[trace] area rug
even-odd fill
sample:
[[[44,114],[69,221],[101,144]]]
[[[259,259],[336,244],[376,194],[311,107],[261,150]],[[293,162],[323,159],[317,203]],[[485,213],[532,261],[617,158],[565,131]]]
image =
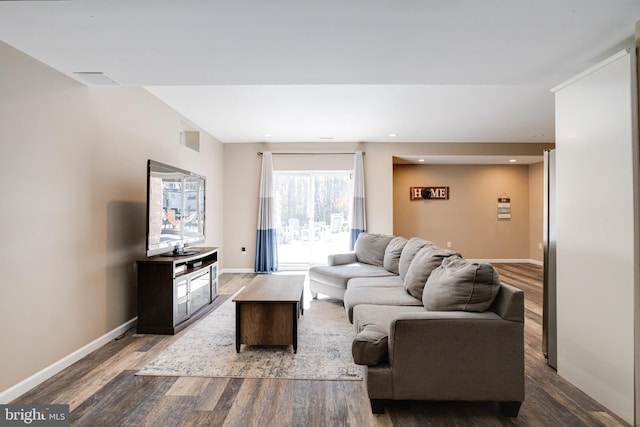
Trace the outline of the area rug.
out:
[[[351,352],[351,345],[353,337],[353,327],[348,321],[340,300],[313,300],[310,308],[305,310],[298,323],[298,342],[297,353],[293,353],[292,346],[242,346],[240,353],[235,352],[235,305],[230,298],[210,314],[198,322],[180,338],[166,349],[155,359],[138,372],[137,375],[260,378],[304,379],[323,380],[362,380],[361,367],[353,363]]]

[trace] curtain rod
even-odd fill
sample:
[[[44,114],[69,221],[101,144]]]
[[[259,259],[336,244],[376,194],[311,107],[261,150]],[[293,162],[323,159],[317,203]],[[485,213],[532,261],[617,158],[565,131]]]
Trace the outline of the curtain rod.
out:
[[[275,156],[281,155],[288,156],[303,156],[310,155],[308,156],[323,155],[354,155],[356,152],[279,152],[277,153],[273,152],[272,155]],[[262,156],[264,152],[257,152],[257,156]],[[363,150],[362,154],[364,155],[366,154]]]

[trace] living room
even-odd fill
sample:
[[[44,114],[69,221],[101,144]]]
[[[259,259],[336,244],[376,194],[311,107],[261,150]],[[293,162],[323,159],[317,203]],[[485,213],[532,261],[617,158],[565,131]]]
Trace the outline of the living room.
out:
[[[145,165],[149,158],[188,168],[207,177],[207,245],[219,246],[222,269],[230,272],[251,270],[255,238],[260,160],[258,150],[326,152],[362,150],[366,152],[367,228],[372,231],[391,234],[400,229],[401,218],[395,210],[394,157],[427,155],[514,156],[541,156],[543,149],[553,146],[553,142],[512,144],[479,142],[465,143],[325,142],[319,148],[296,142],[283,143],[257,142],[241,144],[225,144],[139,86],[87,86],[7,44],[0,41],[1,77],[0,82],[0,128],[2,173],[5,180],[6,205],[2,213],[6,246],[2,259],[6,276],[3,282],[2,317],[9,326],[1,332],[3,369],[0,378],[3,402],[11,400],[75,360],[129,330],[136,315],[136,260],[144,253]],[[540,218],[533,220],[527,209],[528,222],[517,231],[527,237],[526,249],[514,256],[473,254],[474,258],[511,258],[541,261],[536,234]],[[180,144],[179,134],[186,130],[200,132],[200,149],[198,153]],[[531,178],[535,166],[521,166]],[[533,192],[529,185],[526,196],[528,206]],[[443,237],[440,245],[452,240],[455,247],[457,240]],[[426,185],[450,185],[446,182],[427,182]],[[513,198],[519,195],[508,189],[503,191]],[[26,256],[37,249],[36,260]],[[609,53],[615,46],[606,46],[601,51]],[[241,247],[246,247],[250,256],[242,255]],[[29,313],[23,312],[28,300]],[[615,312],[618,307],[606,307]]]

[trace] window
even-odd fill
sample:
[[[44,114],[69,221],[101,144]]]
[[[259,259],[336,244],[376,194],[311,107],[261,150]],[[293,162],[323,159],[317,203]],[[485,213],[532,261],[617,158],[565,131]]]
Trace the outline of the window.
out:
[[[351,171],[332,172],[274,172],[274,199],[276,216],[278,243],[278,256],[281,269],[305,268],[310,264],[325,264],[328,254],[349,251],[349,239],[350,209],[352,188]]]

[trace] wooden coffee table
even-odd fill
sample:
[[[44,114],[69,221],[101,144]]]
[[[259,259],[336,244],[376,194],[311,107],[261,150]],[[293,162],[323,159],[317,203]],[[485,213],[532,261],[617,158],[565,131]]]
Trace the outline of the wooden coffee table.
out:
[[[304,275],[278,275],[262,274],[255,277],[249,285],[238,294],[233,300],[236,304],[236,352],[240,351],[241,344],[256,345],[293,345],[294,354],[297,352],[297,323],[299,315],[303,315],[303,305]]]

